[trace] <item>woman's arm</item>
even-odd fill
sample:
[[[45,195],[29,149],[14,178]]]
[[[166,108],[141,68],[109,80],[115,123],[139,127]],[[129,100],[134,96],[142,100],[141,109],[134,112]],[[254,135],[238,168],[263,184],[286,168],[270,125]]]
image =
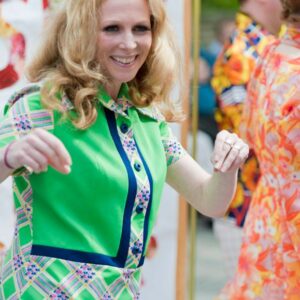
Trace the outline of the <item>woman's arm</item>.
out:
[[[247,157],[249,150],[248,146],[234,134],[222,130],[217,137],[212,158],[215,170],[213,175],[207,174],[188,154],[168,168],[167,181],[172,187],[185,197],[188,202],[198,211],[210,217],[219,217],[224,215],[236,190],[237,173],[239,168]]]
[[[14,170],[7,167],[5,163],[4,162],[4,156],[6,149],[7,148],[2,148],[4,149],[0,149],[0,171],[1,169],[0,176],[0,183],[2,182],[13,173]]]
[[[35,129],[26,136],[12,142],[2,149],[0,151],[0,183],[13,173],[16,170],[24,166],[29,167],[34,173],[39,173],[46,169],[50,165],[58,171],[66,174],[70,172],[71,159],[69,154],[62,142],[52,134],[42,129]]]

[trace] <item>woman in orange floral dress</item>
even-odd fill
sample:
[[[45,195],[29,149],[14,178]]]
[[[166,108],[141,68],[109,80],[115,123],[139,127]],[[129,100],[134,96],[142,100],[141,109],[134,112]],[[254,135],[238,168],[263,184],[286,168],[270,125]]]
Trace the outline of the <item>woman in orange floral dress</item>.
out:
[[[255,70],[248,92],[249,96],[244,114],[245,120],[244,124],[248,142],[255,151],[258,158],[262,175],[250,206],[244,229],[244,238],[239,261],[238,269],[234,279],[224,289],[218,299],[243,300],[253,299],[258,300],[300,300],[300,0],[282,0],[284,7],[284,16],[288,26],[287,32],[282,39],[272,44],[266,51],[260,63]]]

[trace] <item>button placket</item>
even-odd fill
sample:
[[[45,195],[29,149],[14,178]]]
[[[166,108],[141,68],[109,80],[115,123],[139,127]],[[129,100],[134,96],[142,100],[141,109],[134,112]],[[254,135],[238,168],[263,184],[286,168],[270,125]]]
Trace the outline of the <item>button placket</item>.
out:
[[[137,205],[135,210],[137,214],[141,214],[144,210],[144,205],[141,201],[140,203],[137,204],[139,205]]]
[[[137,194],[137,197],[136,202],[137,202],[135,210],[137,214],[141,214],[142,212],[146,211],[148,204],[148,202],[150,197],[150,193],[149,189],[148,189],[144,186],[145,187],[141,188]]]
[[[142,168],[142,166],[140,162],[136,161],[134,164],[134,169],[138,172],[140,172]]]
[[[128,256],[125,264],[126,268],[137,267],[139,264],[143,254],[144,242],[144,224],[148,205],[148,201],[150,193],[150,183],[144,168],[139,152],[138,153],[136,142],[133,135],[133,129],[127,124],[131,121],[120,117],[118,127],[119,135],[121,139],[122,145],[129,159],[137,181],[137,189],[134,201],[134,205],[131,217],[130,240]]]
[[[120,133],[125,134],[129,133],[131,129],[132,123],[127,114],[126,116],[116,114],[117,122],[117,126],[120,132]]]
[[[128,124],[124,123],[122,123],[120,127],[120,129],[123,134],[127,133],[129,128]]]
[[[142,242],[138,240],[139,241],[134,242],[133,247],[132,245],[131,250],[133,254],[133,255],[138,256],[142,253],[143,245],[143,243]]]
[[[129,268],[138,266],[142,257],[143,253],[144,242],[144,225],[147,209],[149,203],[150,193],[150,183],[145,171],[142,171],[144,169],[140,163],[137,161],[140,166],[136,168],[141,171],[137,171],[136,169],[136,176],[138,185],[134,209],[132,213],[131,220],[132,227],[131,232],[131,236],[130,249],[127,260],[125,265]],[[139,250],[137,244],[138,242]]]

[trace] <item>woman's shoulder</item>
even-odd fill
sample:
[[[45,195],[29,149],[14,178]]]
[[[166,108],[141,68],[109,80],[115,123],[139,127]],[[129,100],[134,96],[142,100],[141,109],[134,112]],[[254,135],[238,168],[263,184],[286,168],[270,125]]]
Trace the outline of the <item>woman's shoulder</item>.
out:
[[[38,85],[30,85],[25,87],[24,87],[17,91],[13,94],[11,96],[8,100],[5,106],[4,110],[4,114],[6,114],[11,110],[21,113],[28,113],[32,111],[43,110],[45,110],[41,102],[40,86]]]
[[[46,109],[43,105],[41,99],[40,86],[36,85],[32,85],[23,88],[15,92],[9,99],[5,106],[4,111],[4,116],[0,120],[3,128],[10,128],[14,131],[18,131],[19,134],[24,134],[29,133],[31,129],[36,128],[43,128],[49,130],[53,129],[53,111]]]

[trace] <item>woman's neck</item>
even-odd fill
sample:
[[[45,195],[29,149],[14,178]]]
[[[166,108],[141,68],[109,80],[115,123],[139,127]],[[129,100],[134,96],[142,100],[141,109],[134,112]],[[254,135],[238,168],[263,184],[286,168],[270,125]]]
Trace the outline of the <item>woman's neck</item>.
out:
[[[112,99],[116,100],[118,96],[121,85],[122,84],[117,84],[109,83],[105,85],[105,89],[108,94],[109,95],[110,95]]]

